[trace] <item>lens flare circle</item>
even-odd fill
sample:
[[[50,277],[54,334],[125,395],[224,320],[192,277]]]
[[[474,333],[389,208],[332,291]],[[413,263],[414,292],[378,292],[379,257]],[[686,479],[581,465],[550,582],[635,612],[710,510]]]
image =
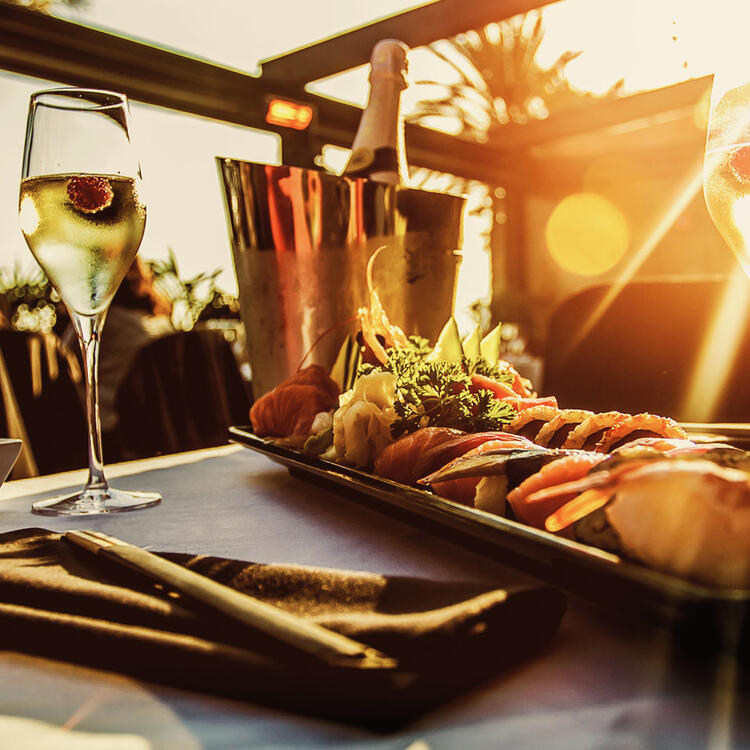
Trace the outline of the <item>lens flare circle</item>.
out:
[[[582,275],[597,275],[612,269],[624,256],[630,240],[630,234],[627,221],[622,213],[611,201],[596,193],[577,193],[565,197],[554,209],[547,223],[545,235],[548,251],[556,263],[564,270]]]

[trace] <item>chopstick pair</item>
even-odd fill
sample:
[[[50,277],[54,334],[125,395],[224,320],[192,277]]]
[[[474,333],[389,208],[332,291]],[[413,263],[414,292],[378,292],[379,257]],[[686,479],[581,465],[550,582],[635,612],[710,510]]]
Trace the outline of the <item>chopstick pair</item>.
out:
[[[219,583],[122,540],[89,530],[67,531],[63,536],[71,542],[89,551],[124,565],[170,587],[276,639],[332,664],[383,669],[392,669],[398,666],[398,662],[380,651]]]

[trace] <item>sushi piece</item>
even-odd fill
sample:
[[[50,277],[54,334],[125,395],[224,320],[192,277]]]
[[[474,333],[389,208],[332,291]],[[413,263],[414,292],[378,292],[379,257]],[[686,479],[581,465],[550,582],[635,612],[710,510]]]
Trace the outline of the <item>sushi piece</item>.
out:
[[[512,450],[525,449],[529,447],[530,442],[517,436],[501,432],[470,433],[462,437],[458,437],[440,446],[427,451],[416,460],[413,465],[413,483],[417,483],[421,477],[430,474],[443,467],[483,444],[489,442],[493,443],[492,449],[485,452],[490,453],[496,451],[506,452]]]
[[[503,517],[507,515],[506,495],[507,489],[507,478],[502,476],[483,476],[478,482],[475,491],[473,501],[473,506],[477,509]],[[457,482],[469,480],[453,480]]]
[[[598,452],[608,453],[627,443],[643,437],[658,437],[684,439],[688,438],[686,431],[670,418],[645,413],[625,417],[606,430],[594,448]]]
[[[476,491],[482,477],[476,476],[470,476],[434,482],[431,487],[434,493],[440,496],[468,506],[474,506]],[[461,460],[484,454],[503,454],[513,450],[526,448],[530,449],[537,448],[532,442],[519,436],[508,435],[500,439],[493,439],[479,445],[448,464],[450,466]]]
[[[433,488],[449,481],[463,481],[469,478],[477,481],[473,505],[477,508],[504,515],[506,495],[530,476],[537,472],[545,465],[571,453],[567,451],[554,450],[535,447],[531,449],[526,448],[494,449],[479,455],[464,456],[435,472],[419,480],[419,484],[427,485]]]
[[[534,439],[534,442],[544,447],[557,448],[562,447],[571,431],[587,418],[593,416],[593,412],[588,410],[568,409],[561,410],[561,411],[541,428]]]
[[[615,454],[634,449],[644,448],[668,454],[673,454],[679,452],[689,453],[698,452],[704,452],[708,449],[698,445],[690,439],[659,437],[641,437],[628,442],[619,447],[612,449],[611,453]],[[715,446],[719,444],[706,444],[705,445]]]
[[[386,448],[375,461],[375,474],[406,484],[416,484],[419,479],[483,444],[489,442],[517,447],[521,445],[525,446],[530,443],[516,436],[500,432],[467,433],[449,428],[437,427],[428,427],[416,431],[398,440]]]
[[[608,457],[604,454],[591,452],[587,453],[580,452],[567,455],[544,465],[540,470],[526,479],[508,494],[507,499],[517,519],[537,528],[544,529],[546,518],[576,496],[577,492],[552,495],[539,493],[544,489],[583,478],[599,463]]]
[[[746,472],[750,475],[750,452],[732,446],[717,444],[704,444],[699,447],[708,448],[701,456],[703,459],[712,461],[721,466],[738,469]]]
[[[562,447],[569,449],[593,450],[598,442],[606,431],[629,415],[618,411],[611,411],[592,414],[572,429]]]
[[[515,434],[520,435],[533,441],[541,428],[557,415],[559,411],[556,407],[545,405],[540,405],[525,409],[519,412],[515,418],[506,426],[506,431]]]
[[[500,475],[507,475],[509,470],[508,464],[517,460],[524,465],[523,475],[516,484],[537,471],[545,464],[558,458],[567,452],[549,450],[535,446],[530,449],[525,447],[520,448],[512,446],[504,449],[497,448],[480,455],[462,456],[418,480],[418,484],[430,486],[436,482],[467,477],[476,477]]]
[[[744,588],[750,586],[750,505],[750,476],[747,472],[720,466],[711,461],[674,459],[647,463],[618,474],[603,494],[610,495],[595,511],[599,513],[598,526],[594,528],[577,520],[575,531],[581,541],[601,541],[607,532],[610,542],[617,541],[624,554],[654,569],[710,586]],[[571,503],[580,502],[581,495]]]

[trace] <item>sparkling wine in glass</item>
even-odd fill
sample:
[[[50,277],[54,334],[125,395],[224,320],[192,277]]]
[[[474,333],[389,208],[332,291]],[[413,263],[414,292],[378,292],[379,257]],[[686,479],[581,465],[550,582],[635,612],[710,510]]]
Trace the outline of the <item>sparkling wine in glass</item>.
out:
[[[104,474],[98,402],[98,346],[108,306],[137,253],[145,228],[146,208],[141,189],[139,164],[129,134],[129,110],[126,98],[119,93],[62,87],[31,95],[27,125],[19,204],[20,225],[28,246],[66,305],[82,348],[86,386],[86,406],[88,429],[89,480],[79,492],[34,503],[33,512],[49,515],[83,515],[132,510],[160,503],[161,495],[151,492],[129,492],[110,488]]]
[[[738,70],[736,76],[729,71],[714,75],[704,162],[703,183],[704,197],[710,215],[717,228],[736,256],[746,275],[750,278],[750,81],[744,79]]]

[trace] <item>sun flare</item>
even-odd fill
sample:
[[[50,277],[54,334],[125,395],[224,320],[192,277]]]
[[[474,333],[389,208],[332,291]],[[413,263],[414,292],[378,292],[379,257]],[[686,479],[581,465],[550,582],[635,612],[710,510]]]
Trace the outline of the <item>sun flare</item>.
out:
[[[546,226],[546,240],[548,249],[552,257],[561,268],[582,275],[598,275],[613,268],[624,256],[629,244],[630,234],[627,221],[620,210],[610,201],[602,196],[591,193],[579,193],[565,197],[553,211]]]

